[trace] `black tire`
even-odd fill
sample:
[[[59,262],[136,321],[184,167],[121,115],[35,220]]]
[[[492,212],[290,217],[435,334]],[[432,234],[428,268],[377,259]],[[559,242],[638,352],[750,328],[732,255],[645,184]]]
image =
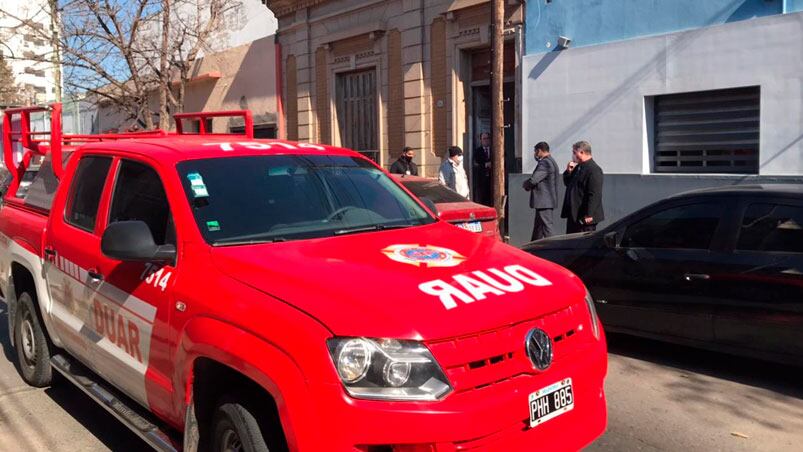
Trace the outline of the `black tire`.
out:
[[[257,420],[258,413],[254,410],[250,410],[240,403],[233,401],[223,401],[215,411],[212,424],[212,452],[269,452],[268,445]]]
[[[14,329],[15,345],[20,373],[24,381],[32,386],[39,387],[50,386],[52,379],[52,369],[50,360],[52,347],[43,328],[34,304],[33,297],[27,292],[22,292],[18,298],[15,319]]]

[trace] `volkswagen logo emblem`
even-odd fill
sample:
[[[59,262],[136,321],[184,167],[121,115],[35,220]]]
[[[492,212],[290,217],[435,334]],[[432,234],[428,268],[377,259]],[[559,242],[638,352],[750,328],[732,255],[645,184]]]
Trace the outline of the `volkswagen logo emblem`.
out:
[[[552,342],[546,332],[538,328],[534,328],[527,333],[525,346],[527,354],[536,369],[543,371],[549,368],[552,362],[553,356]]]

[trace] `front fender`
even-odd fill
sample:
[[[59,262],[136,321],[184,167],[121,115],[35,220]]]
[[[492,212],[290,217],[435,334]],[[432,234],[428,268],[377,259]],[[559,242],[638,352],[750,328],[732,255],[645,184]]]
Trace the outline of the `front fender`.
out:
[[[302,442],[307,438],[314,438],[314,432],[305,431],[307,424],[304,420],[315,419],[312,402],[304,375],[301,370],[288,353],[261,337],[218,319],[205,317],[192,319],[186,325],[178,344],[176,363],[183,363],[175,382],[176,395],[182,397],[180,411],[182,418],[191,400],[194,363],[199,358],[207,358],[228,366],[254,381],[267,391],[275,400],[290,450],[306,450]]]

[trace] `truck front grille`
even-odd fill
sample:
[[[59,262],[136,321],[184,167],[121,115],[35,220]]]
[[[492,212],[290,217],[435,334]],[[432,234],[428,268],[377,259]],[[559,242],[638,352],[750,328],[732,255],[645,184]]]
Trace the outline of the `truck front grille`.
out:
[[[503,382],[521,375],[533,375],[541,373],[534,368],[526,353],[525,346],[525,339],[528,332],[535,327],[541,328],[553,339],[553,363],[557,363],[571,353],[572,344],[581,334],[583,318],[577,315],[582,305],[576,304],[535,319],[528,320],[475,334],[444,340],[428,342],[428,346],[448,377],[454,388],[456,393],[479,389]]]

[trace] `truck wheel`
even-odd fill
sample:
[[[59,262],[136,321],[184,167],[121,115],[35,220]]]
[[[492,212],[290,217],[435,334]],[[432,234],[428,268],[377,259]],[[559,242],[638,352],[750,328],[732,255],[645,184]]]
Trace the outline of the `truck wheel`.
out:
[[[254,412],[237,402],[231,401],[225,401],[218,406],[214,416],[212,434],[213,452],[269,452],[268,447],[255,416]]]
[[[18,299],[14,332],[19,368],[24,381],[34,387],[44,387],[50,385],[52,378],[52,370],[50,360],[50,352],[51,348],[35,308],[32,296],[27,292],[23,292]]]

